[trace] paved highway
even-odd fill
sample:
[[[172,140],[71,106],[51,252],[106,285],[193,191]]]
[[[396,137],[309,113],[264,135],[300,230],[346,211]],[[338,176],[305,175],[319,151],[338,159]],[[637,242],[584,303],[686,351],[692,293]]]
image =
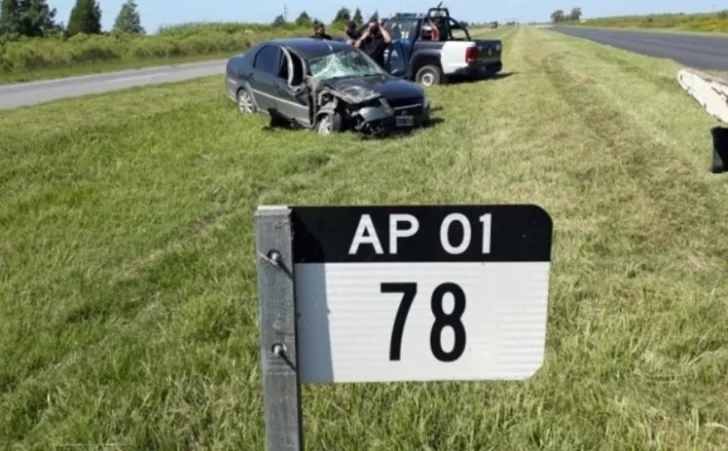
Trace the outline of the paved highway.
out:
[[[220,74],[224,74],[226,59],[213,61],[147,68],[73,77],[51,80],[4,85],[0,85],[0,109],[13,109],[18,107],[42,103],[58,99],[106,92],[138,86],[174,82]]]
[[[707,36],[687,34],[639,31],[615,30],[574,27],[552,27],[553,30],[569,35],[588,39],[615,47],[650,56],[671,59],[683,65],[706,70],[728,71],[728,37],[722,36]]]

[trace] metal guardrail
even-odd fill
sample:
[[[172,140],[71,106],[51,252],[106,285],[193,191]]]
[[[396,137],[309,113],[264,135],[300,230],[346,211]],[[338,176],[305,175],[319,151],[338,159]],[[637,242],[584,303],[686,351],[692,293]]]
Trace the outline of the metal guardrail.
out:
[[[719,121],[728,124],[728,79],[687,67],[678,70],[677,77],[679,85],[705,109],[707,113]],[[714,173],[728,172],[728,128],[723,126],[716,126],[711,129],[713,144],[713,160],[710,170]]]
[[[678,82],[682,88],[705,108],[706,112],[721,122],[728,124],[728,79],[718,77],[711,74],[687,67],[679,69],[677,76]]]

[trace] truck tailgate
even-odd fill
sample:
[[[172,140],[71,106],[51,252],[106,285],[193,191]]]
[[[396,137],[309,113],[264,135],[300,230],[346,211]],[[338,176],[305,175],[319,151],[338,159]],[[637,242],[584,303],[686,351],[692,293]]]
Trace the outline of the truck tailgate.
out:
[[[502,42],[498,40],[475,40],[474,42],[478,50],[477,57],[478,63],[491,63],[501,61]]]

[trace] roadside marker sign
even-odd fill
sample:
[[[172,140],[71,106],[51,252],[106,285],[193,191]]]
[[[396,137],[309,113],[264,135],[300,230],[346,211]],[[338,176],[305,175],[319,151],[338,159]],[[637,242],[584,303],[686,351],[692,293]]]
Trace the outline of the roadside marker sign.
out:
[[[300,383],[346,383],[420,381],[522,380],[531,377],[543,364],[545,346],[553,222],[547,212],[536,205],[442,205],[434,206],[261,206],[256,215],[262,365],[268,450],[300,450],[303,446],[300,399]]]

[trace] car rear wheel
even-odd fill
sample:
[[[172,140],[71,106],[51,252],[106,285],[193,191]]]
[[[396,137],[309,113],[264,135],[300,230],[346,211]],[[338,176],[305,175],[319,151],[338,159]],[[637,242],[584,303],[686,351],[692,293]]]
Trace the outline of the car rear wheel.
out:
[[[315,130],[319,135],[326,136],[331,134],[340,132],[342,128],[342,120],[341,116],[337,113],[327,113],[321,116],[320,116],[315,126]]]
[[[245,114],[252,114],[256,112],[256,109],[254,101],[249,91],[245,88],[240,88],[237,93],[237,102],[238,108],[240,113]]]
[[[415,81],[419,84],[426,86],[430,86],[442,84],[443,80],[443,74],[442,70],[438,67],[434,65],[426,65],[418,70],[415,76]]]

